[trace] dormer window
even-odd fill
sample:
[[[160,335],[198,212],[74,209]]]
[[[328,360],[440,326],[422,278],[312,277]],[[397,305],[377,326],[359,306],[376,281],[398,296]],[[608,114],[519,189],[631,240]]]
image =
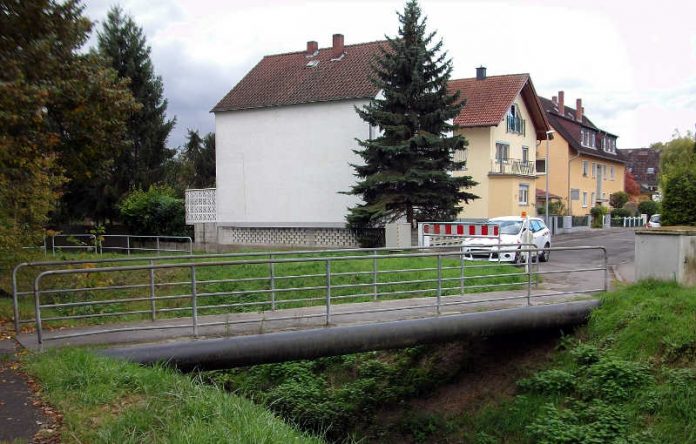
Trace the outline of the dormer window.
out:
[[[581,140],[581,145],[587,147],[592,148],[596,148],[596,133],[588,129],[581,128],[580,132]]]

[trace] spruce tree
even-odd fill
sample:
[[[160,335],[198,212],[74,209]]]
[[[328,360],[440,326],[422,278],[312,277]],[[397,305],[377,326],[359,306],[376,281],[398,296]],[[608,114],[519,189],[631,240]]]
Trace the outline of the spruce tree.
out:
[[[117,5],[110,10],[101,30],[98,34],[98,52],[109,61],[111,65],[118,73],[119,77],[128,79],[131,92],[141,107],[138,111],[132,114],[128,122],[128,131],[131,147],[119,160],[117,168],[120,173],[120,180],[118,185],[124,193],[131,188],[147,189],[150,185],[162,180],[165,162],[173,157],[175,151],[165,147],[168,137],[175,123],[175,119],[168,120],[166,116],[167,101],[163,96],[163,84],[160,76],[156,76],[150,56],[151,50],[147,44],[142,28],[137,25],[132,18],[124,13]]]
[[[215,186],[216,171],[215,170],[215,133],[209,133],[201,138],[197,130],[188,130],[187,141],[184,147],[183,156],[184,160],[189,166],[185,169],[191,174],[187,179],[189,187],[196,188],[207,188]]]
[[[363,120],[380,129],[381,134],[373,140],[357,140],[362,149],[354,151],[364,160],[364,165],[353,165],[359,180],[347,194],[361,196],[363,203],[351,208],[347,217],[348,225],[354,228],[377,227],[404,217],[412,224],[419,220],[453,220],[461,209],[460,205],[478,197],[464,190],[477,184],[468,176],[454,177],[451,172],[462,168],[463,162],[454,162],[454,153],[468,145],[462,136],[449,135],[455,128],[449,122],[459,113],[459,93],[450,94],[446,87],[452,71],[452,61],[442,49],[442,39],[433,44],[436,32],[426,33],[426,19],[421,17],[421,11],[416,0],[409,0],[402,15],[398,14],[400,25],[397,38],[387,37],[387,42],[373,66],[373,82],[382,92],[383,97],[373,99],[368,105],[356,110]]]

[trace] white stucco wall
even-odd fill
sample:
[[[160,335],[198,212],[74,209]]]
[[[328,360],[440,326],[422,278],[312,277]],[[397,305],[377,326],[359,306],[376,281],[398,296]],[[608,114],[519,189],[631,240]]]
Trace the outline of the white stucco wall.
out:
[[[345,225],[346,209],[359,201],[356,197],[339,194],[340,191],[349,191],[356,180],[351,163],[359,163],[361,159],[351,151],[358,148],[355,138],[365,139],[369,137],[369,127],[355,112],[354,105],[363,106],[368,101],[343,101],[337,102],[298,105],[255,110],[215,113],[216,133],[217,223],[244,226],[307,226],[340,227]]]

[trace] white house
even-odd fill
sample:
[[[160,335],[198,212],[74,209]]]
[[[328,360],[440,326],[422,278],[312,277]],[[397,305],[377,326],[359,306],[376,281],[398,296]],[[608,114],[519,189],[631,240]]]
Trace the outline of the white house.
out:
[[[372,63],[385,41],[346,45],[342,34],[334,34],[332,47],[319,49],[316,41],[309,41],[305,51],[266,56],[214,107],[216,134],[216,168],[215,215],[207,218],[208,225],[197,224],[207,219],[188,220],[196,225],[197,238],[205,237],[207,241],[225,244],[355,245],[353,237],[345,228],[346,209],[357,202],[357,197],[341,194],[355,183],[354,171],[349,164],[360,162],[360,158],[352,150],[359,148],[355,138],[366,139],[371,136],[369,125],[360,119],[354,108],[368,103],[379,92],[370,80]],[[198,193],[191,189],[187,196],[192,202]]]

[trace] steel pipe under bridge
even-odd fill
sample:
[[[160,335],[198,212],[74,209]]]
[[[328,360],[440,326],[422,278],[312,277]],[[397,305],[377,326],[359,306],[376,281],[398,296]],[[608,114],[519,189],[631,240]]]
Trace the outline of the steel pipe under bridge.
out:
[[[600,303],[595,300],[518,308],[371,324],[263,334],[163,344],[154,344],[101,350],[102,355],[144,364],[163,362],[185,371],[195,369],[215,370],[257,364],[324,357],[352,353],[405,347],[475,337],[531,331],[568,328],[586,322],[590,312]]]

